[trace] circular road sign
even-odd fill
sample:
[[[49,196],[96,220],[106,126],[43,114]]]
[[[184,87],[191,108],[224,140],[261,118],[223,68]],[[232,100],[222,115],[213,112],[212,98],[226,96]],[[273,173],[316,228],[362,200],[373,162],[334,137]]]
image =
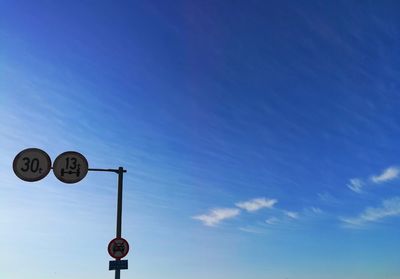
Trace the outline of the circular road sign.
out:
[[[18,153],[14,159],[13,164],[13,169],[15,174],[21,179],[25,181],[32,182],[40,180],[47,176],[50,171],[51,167],[51,160],[48,154],[41,149],[33,148],[28,148]]]
[[[85,157],[81,154],[77,152],[73,151],[69,151],[61,154],[55,159],[53,166],[53,171],[56,177],[61,181],[65,183],[70,183],[68,184],[76,183],[82,180],[86,175],[88,171],[88,163]]]
[[[129,245],[127,241],[125,239],[121,238],[116,238],[112,240],[111,240],[108,246],[108,252],[110,256],[116,259],[120,259],[125,257],[128,254],[129,250]]]

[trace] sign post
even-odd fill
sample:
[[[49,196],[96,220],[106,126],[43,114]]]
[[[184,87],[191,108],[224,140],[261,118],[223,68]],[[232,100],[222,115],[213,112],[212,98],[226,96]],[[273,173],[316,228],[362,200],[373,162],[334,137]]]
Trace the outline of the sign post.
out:
[[[123,186],[123,174],[127,172],[122,166],[117,169],[109,169],[89,168],[87,159],[80,153],[73,151],[64,152],[57,157],[52,168],[51,160],[48,154],[42,150],[35,148],[29,148],[20,152],[15,158],[13,162],[13,169],[16,175],[24,181],[33,182],[43,179],[52,169],[55,176],[62,182],[70,184],[79,182],[85,177],[88,171],[113,172],[118,174],[117,203],[116,238],[111,241],[108,247],[109,254],[117,260],[109,262],[109,270],[115,270],[115,279],[120,279],[120,271],[124,269],[128,269],[128,260],[120,260],[127,255],[129,251],[129,245],[127,241],[121,237],[122,231],[122,208]]]
[[[122,167],[119,167],[118,172],[118,181],[117,208],[117,219],[116,236],[117,238],[121,238],[122,226],[122,201],[123,181],[123,175],[124,171]],[[120,269],[116,269],[115,272],[115,279],[120,279]],[[129,244],[128,246],[128,252],[129,250]],[[121,259],[117,259],[118,262]]]
[[[121,261],[120,259],[126,256],[129,250],[129,245],[127,241],[121,238],[122,232],[122,208],[123,186],[123,174],[127,172],[127,170],[124,170],[122,166],[117,169],[93,169],[89,168],[88,171],[98,171],[113,172],[118,174],[118,179],[117,202],[117,209],[116,232],[116,238],[110,242],[109,247],[114,240],[118,244],[117,240],[122,240],[127,244],[124,244],[127,249],[123,250],[127,253],[121,257],[116,257],[116,261],[110,262],[110,266],[114,268],[109,270],[115,270],[115,279],[120,279],[120,272],[122,269],[127,269],[127,265],[128,263],[126,259],[126,268],[125,268],[125,261]],[[111,253],[110,254],[112,257]],[[116,255],[119,256],[121,255]]]

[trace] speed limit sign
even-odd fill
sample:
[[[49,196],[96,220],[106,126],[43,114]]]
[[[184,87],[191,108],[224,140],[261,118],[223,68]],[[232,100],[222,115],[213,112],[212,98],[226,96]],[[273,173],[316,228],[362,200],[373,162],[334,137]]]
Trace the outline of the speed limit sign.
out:
[[[77,152],[73,151],[69,151],[61,154],[55,159],[53,167],[53,171],[56,177],[61,181],[65,183],[70,183],[68,184],[76,183],[80,181],[85,177],[88,172],[88,162],[85,157],[81,154]]]
[[[48,154],[41,149],[33,148],[29,148],[22,151],[14,158],[13,165],[13,169],[15,174],[21,179],[25,181],[32,182],[40,180],[47,176],[50,171],[51,167],[51,160]]]

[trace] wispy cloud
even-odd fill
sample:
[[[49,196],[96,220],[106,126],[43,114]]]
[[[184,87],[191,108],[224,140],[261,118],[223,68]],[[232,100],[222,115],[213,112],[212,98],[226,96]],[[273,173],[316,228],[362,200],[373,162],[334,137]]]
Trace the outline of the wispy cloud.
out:
[[[339,203],[339,200],[331,194],[328,192],[324,192],[322,193],[318,193],[318,199],[325,204],[335,204]]]
[[[380,175],[374,176],[371,177],[371,181],[374,183],[381,183],[385,182],[398,178],[400,174],[400,168],[392,166],[384,170]]]
[[[317,214],[321,214],[323,212],[320,208],[314,207],[310,207],[310,209],[313,213]]]
[[[364,183],[361,179],[357,178],[352,178],[347,185],[348,188],[357,193],[361,193],[364,185]]]
[[[399,177],[400,175],[400,167],[392,166],[382,171],[382,173],[378,175],[374,175],[369,178],[362,179],[358,178],[354,178],[350,179],[348,184],[347,185],[348,188],[353,191],[357,193],[362,193],[365,186],[368,186],[368,184],[379,184],[393,180]]]
[[[278,202],[276,199],[258,198],[242,202],[239,202],[235,204],[238,208],[217,208],[213,209],[207,214],[198,215],[191,218],[201,221],[204,225],[209,226],[214,226],[226,219],[230,219],[235,217],[241,213],[241,209],[245,210],[249,212],[254,212],[259,210],[263,208],[271,208]]]
[[[266,220],[264,221],[268,224],[271,225],[273,225],[279,222],[279,219],[275,217],[271,217]]]
[[[320,208],[311,206],[312,207],[309,207],[303,208],[303,210],[299,212],[294,211],[280,210],[279,211],[279,217],[274,216],[270,217],[265,220],[265,223],[269,225],[288,225],[288,224],[300,219],[300,218],[305,222],[313,220],[316,218],[320,218],[324,215],[324,211]]]
[[[249,226],[245,226],[247,227],[240,227],[239,230],[244,232],[256,234],[260,234],[265,233],[261,228]]]
[[[272,208],[278,201],[275,199],[260,198],[256,198],[251,200],[243,202],[239,202],[235,204],[236,206],[249,212],[254,212],[259,210],[263,208]]]
[[[298,219],[299,217],[299,213],[290,211],[287,211],[285,212],[286,216],[287,216],[293,219]]]
[[[201,221],[204,225],[209,226],[214,226],[226,219],[230,219],[235,217],[239,215],[240,214],[240,210],[235,208],[215,208],[217,209],[213,209],[207,214],[200,215],[192,217],[193,219]]]
[[[376,222],[384,218],[392,216],[400,216],[400,197],[394,197],[394,198],[383,200],[381,207],[367,207],[359,216],[351,218],[341,218],[341,221],[350,226],[360,226],[367,223],[372,222]]]

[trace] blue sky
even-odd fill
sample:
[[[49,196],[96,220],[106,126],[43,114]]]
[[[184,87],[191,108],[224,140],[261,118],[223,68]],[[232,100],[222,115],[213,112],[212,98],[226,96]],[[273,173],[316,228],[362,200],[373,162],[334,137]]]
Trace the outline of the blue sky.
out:
[[[23,149],[33,146],[45,150],[52,158],[69,149],[85,154],[92,168],[126,168],[123,222],[123,235],[130,243],[129,270],[123,272],[123,278],[220,279],[264,278],[319,279],[394,279],[400,277],[399,258],[400,207],[399,112],[400,34],[399,3],[395,1],[177,1],[3,1],[0,6],[0,244],[6,250],[0,256],[0,277],[17,279],[38,278],[114,278],[108,270],[107,244],[115,235],[116,176],[108,173],[91,173],[77,185],[61,184],[51,172],[44,180],[33,183],[22,182],[14,174],[11,167],[14,156]]]

